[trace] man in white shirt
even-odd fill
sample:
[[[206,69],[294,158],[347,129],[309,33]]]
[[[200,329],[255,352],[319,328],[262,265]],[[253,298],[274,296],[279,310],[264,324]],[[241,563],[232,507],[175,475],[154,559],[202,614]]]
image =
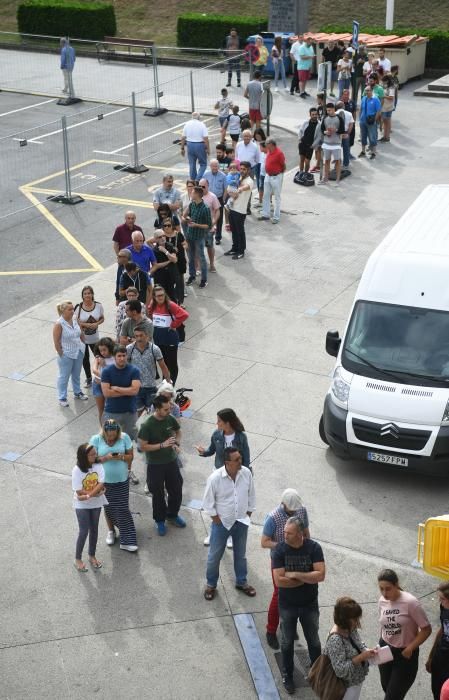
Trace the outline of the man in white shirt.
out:
[[[390,59],[389,59],[385,57],[385,51],[384,47],[379,49],[379,54],[378,65],[383,68],[385,74],[386,73],[390,73],[391,71],[391,64],[392,66]]]
[[[205,178],[200,178],[199,185],[203,191],[203,201],[210,210],[212,222],[212,227],[205,236],[205,245],[209,260],[210,266],[210,272],[217,272],[214,263],[215,258],[214,237],[217,228],[217,224],[220,216],[221,206],[217,196],[209,190],[209,181]]]
[[[181,142],[181,155],[185,156],[185,146],[187,143],[187,151],[189,163],[189,174],[190,178],[196,181],[202,178],[207,166],[207,157],[209,153],[209,144],[208,131],[205,125],[200,119],[200,114],[197,112],[192,112],[192,119],[186,122],[184,126]],[[197,163],[200,165],[197,171]]]
[[[229,212],[229,223],[231,228],[232,238],[232,247],[223,254],[226,256],[232,256],[233,261],[243,258],[246,250],[246,241],[245,222],[246,218],[253,185],[253,181],[250,175],[251,169],[249,161],[241,161],[240,166],[240,173],[241,177],[237,192],[233,193],[234,202],[233,207]]]
[[[239,162],[245,161],[249,162],[252,170],[254,169],[256,164],[260,162],[260,150],[258,144],[253,140],[251,130],[247,129],[242,132],[242,139],[237,143],[235,151],[235,157]]]
[[[347,169],[350,164],[351,134],[355,126],[354,118],[351,112],[345,109],[344,101],[338,101],[336,105],[337,114],[343,116],[345,123],[345,132],[342,136],[343,162],[343,167]]]
[[[214,600],[219,574],[219,566],[226,547],[228,536],[231,536],[233,544],[234,568],[236,579],[236,588],[244,592],[248,596],[253,598],[256,594],[255,589],[247,583],[247,573],[246,544],[250,517],[255,508],[255,495],[253,479],[250,469],[242,466],[241,454],[236,447],[226,447],[224,453],[224,466],[214,471],[208,479],[203,499],[203,509],[212,519],[211,532],[206,574],[207,583],[204,593],[205,599],[209,601]]]

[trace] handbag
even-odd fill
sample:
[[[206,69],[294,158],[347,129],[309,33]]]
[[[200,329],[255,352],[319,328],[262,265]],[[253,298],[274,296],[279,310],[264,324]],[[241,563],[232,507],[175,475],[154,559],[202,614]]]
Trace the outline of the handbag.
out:
[[[367,115],[366,118],[366,123],[369,125],[373,125],[375,122],[375,115]]]
[[[338,678],[334,671],[329,657],[325,654],[321,654],[312,665],[308,675],[309,684],[316,694],[322,700],[342,700],[347,690],[346,686],[342,679]]]

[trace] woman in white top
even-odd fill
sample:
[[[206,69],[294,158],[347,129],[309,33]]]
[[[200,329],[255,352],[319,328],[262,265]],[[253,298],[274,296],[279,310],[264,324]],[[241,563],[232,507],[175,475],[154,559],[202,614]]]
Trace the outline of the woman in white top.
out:
[[[351,84],[352,63],[351,54],[349,51],[345,51],[342,58],[337,62],[338,77],[339,99],[341,99],[342,95],[344,89],[349,89]]]
[[[84,336],[74,314],[74,307],[72,301],[64,301],[57,305],[57,310],[59,317],[53,328],[53,341],[56,348],[59,373],[57,381],[57,387],[59,403],[63,407],[68,407],[67,394],[68,382],[71,377],[73,390],[76,399],[87,401],[88,397],[81,391],[80,382],[80,375],[85,351]]]
[[[278,86],[279,74],[283,82],[284,90],[289,91],[287,84],[286,77],[284,61],[284,51],[282,47],[282,37],[280,36],[275,37],[273,46],[271,52],[271,58],[274,69],[275,87],[275,91],[278,91]]]
[[[98,525],[102,506],[109,504],[104,494],[104,470],[102,465],[97,462],[97,453],[95,447],[85,442],[77,448],[77,464],[72,471],[72,487],[74,494],[74,500],[73,504],[79,525],[79,532],[76,544],[75,567],[79,572],[84,573],[88,571],[82,559],[82,553],[88,534],[89,536],[88,555],[91,566],[95,569],[101,568],[102,564],[96,557],[96,548],[98,537]]]
[[[83,332],[85,339],[85,351],[83,361],[83,366],[86,377],[86,381],[85,386],[88,387],[92,385],[92,377],[89,354],[89,348],[94,355],[94,348],[99,340],[99,335],[98,328],[104,321],[104,310],[102,304],[95,301],[93,288],[89,285],[83,287],[81,292],[82,302],[76,305],[75,310],[78,323]]]

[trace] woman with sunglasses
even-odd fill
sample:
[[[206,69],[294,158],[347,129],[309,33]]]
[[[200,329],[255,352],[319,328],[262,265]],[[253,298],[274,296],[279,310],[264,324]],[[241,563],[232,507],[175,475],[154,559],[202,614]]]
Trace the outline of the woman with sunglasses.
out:
[[[157,213],[157,217],[154,222],[154,228],[158,229],[162,228],[162,225],[165,219],[169,218],[172,222],[174,230],[180,230],[180,220],[178,216],[171,211],[169,204],[164,203],[159,206]]]
[[[88,443],[96,449],[97,455],[97,462],[103,465],[105,475],[104,479],[105,493],[108,504],[105,508],[105,516],[108,527],[108,533],[106,539],[106,544],[113,545],[116,538],[115,528],[119,529],[120,549],[132,552],[138,551],[135,526],[129,507],[129,472],[133,459],[133,451],[131,438],[127,434],[122,432],[119,424],[113,419],[109,419],[104,422],[102,430],[99,434],[92,436]]]
[[[153,250],[156,258],[156,262],[153,266],[151,272],[155,285],[162,286],[173,301],[176,299],[175,290],[176,281],[178,276],[177,257],[174,247],[170,241],[166,238],[165,229],[156,229],[154,236],[154,241]]]
[[[174,387],[178,374],[178,363],[177,358],[178,352],[179,338],[178,329],[189,316],[188,312],[177,304],[171,301],[164,288],[159,285],[155,285],[147,312],[149,318],[152,319],[154,328],[153,337],[154,343],[160,348],[165,362],[169,370],[171,379]]]
[[[177,257],[176,270],[177,268],[177,274],[175,278],[175,302],[182,305],[184,301],[185,294],[184,281],[184,276],[187,270],[187,264],[186,255],[187,243],[183,234],[180,230],[176,230],[171,219],[167,218],[163,221],[162,227],[167,241],[172,245]]]

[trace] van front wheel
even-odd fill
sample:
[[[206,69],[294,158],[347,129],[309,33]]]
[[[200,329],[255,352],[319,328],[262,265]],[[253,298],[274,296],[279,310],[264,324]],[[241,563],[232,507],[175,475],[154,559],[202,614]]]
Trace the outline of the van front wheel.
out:
[[[329,445],[329,443],[325,433],[324,426],[324,422],[323,415],[322,415],[319,422],[319,434],[322,441],[327,445]]]

